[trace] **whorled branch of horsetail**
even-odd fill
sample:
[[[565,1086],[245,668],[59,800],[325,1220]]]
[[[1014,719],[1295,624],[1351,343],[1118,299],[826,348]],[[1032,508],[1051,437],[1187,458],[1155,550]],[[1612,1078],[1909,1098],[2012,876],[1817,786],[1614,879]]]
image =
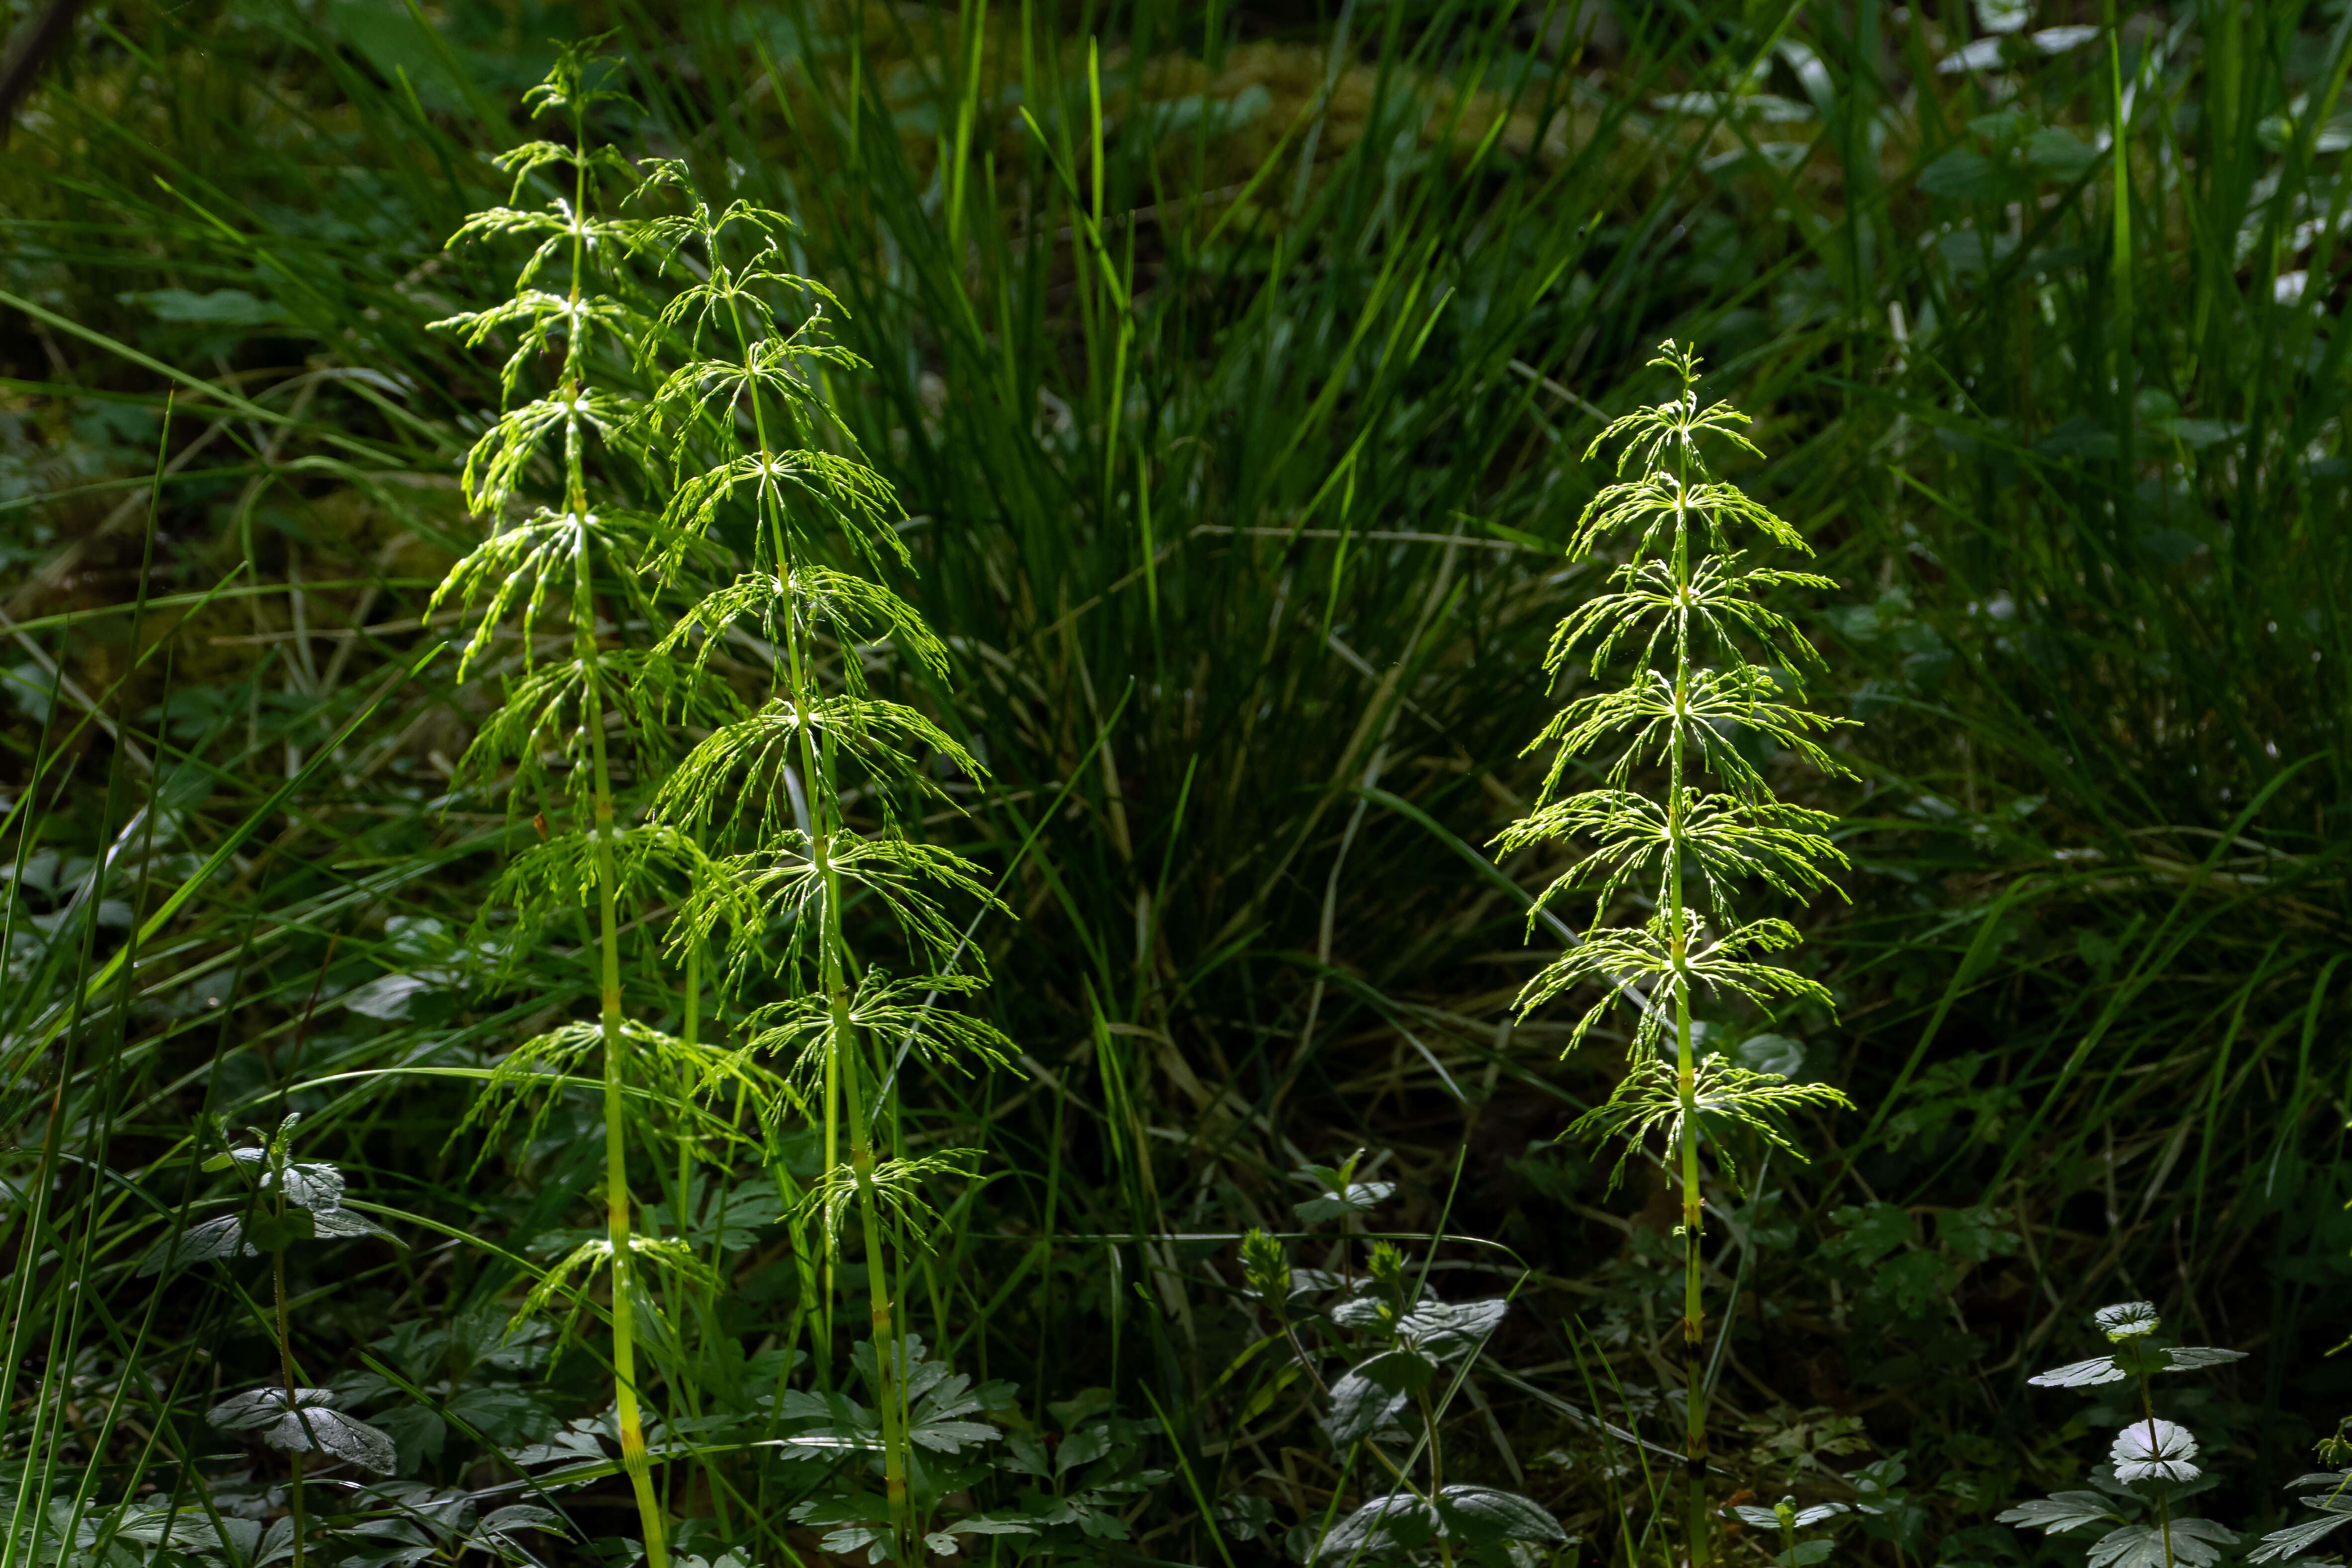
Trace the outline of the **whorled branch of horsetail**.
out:
[[[547,80],[525,96],[534,114],[565,114],[573,137],[570,148],[544,141],[529,143],[499,160],[515,180],[515,199],[536,171],[569,165],[572,193],[536,212],[499,207],[472,215],[450,242],[514,232],[546,236],[518,276],[519,293],[507,306],[446,323],[466,328],[473,343],[500,326],[519,326],[521,343],[502,374],[502,392],[510,399],[523,366],[561,331],[565,345],[557,393],[506,412],[468,455],[464,474],[465,495],[473,510],[497,517],[549,434],[561,431],[565,513],[526,525],[524,540],[487,546],[452,572],[434,603],[454,593],[468,601],[490,582],[493,616],[510,606],[517,579],[496,571],[500,558],[528,553],[535,570],[523,627],[527,659],[533,621],[567,553],[581,727],[586,733],[597,920],[599,1029],[604,1053],[605,1180],[616,1415],[621,1445],[652,1568],[667,1568],[661,1511],[652,1487],[636,1370],[633,1221],[624,1109],[629,1040],[622,1014],[619,966],[617,830],[604,717],[606,680],[596,625],[594,560],[602,531],[588,507],[583,435],[590,428],[607,439],[627,409],[622,400],[588,386],[585,358],[593,331],[604,329],[626,341],[629,315],[621,305],[586,295],[590,246],[625,241],[627,225],[591,217],[591,172],[602,167],[630,177],[629,165],[614,150],[590,147],[584,117],[593,103],[626,99],[591,78],[595,66],[583,47],[562,50]],[[569,290],[560,298],[529,287],[543,267],[561,256],[567,265]],[[486,646],[495,618],[478,635],[467,660]]]
[[[1839,723],[1804,710],[1796,667],[1821,660],[1797,627],[1755,597],[1779,586],[1834,586],[1818,574],[1751,567],[1727,543],[1726,524],[1747,525],[1785,549],[1807,549],[1797,531],[1735,486],[1708,480],[1697,437],[1717,434],[1756,452],[1734,426],[1746,418],[1721,402],[1701,410],[1694,391],[1697,360],[1670,342],[1654,361],[1680,376],[1680,395],[1612,423],[1585,455],[1617,435],[1633,436],[1618,458],[1619,479],[1602,488],[1580,518],[1567,553],[1580,558],[1611,535],[1633,534],[1632,558],[1611,573],[1612,589],[1563,620],[1544,661],[1554,677],[1581,647],[1596,678],[1612,657],[1631,653],[1636,669],[1627,685],[1570,703],[1528,748],[1556,747],[1534,810],[1499,837],[1510,849],[1560,838],[1597,843],[1535,902],[1529,923],[1563,893],[1594,894],[1594,929],[1525,988],[1516,1006],[1523,1013],[1582,983],[1607,988],[1575,1027],[1571,1046],[1607,1011],[1615,991],[1646,982],[1650,998],[1634,1028],[1630,1071],[1606,1103],[1578,1123],[1579,1131],[1623,1140],[1618,1168],[1656,1130],[1674,1152],[1682,1191],[1687,1393],[1685,1434],[1687,1529],[1695,1565],[1712,1558],[1706,1490],[1701,1141],[1702,1115],[1747,1125],[1771,1145],[1799,1154],[1776,1120],[1793,1105],[1844,1103],[1835,1091],[1697,1057],[1690,1007],[1695,988],[1740,995],[1765,1007],[1831,999],[1820,985],[1768,959],[1800,938],[1785,920],[1735,921],[1728,909],[1735,883],[1750,879],[1800,900],[1824,886],[1844,858],[1827,839],[1828,816],[1780,802],[1732,737],[1745,729],[1833,775],[1847,772],[1814,737]],[[1600,788],[1554,800],[1570,761],[1612,741],[1622,747]],[[1655,913],[1639,927],[1600,928],[1617,894],[1636,884],[1651,895]],[[1636,768],[1664,766],[1665,800],[1654,802],[1628,787]],[[1781,659],[1769,670],[1744,655],[1743,638]],[[1720,934],[1709,939],[1692,892],[1700,894]],[[1657,1053],[1669,1028],[1675,1043],[1671,1067]],[[1695,787],[1702,771],[1722,782],[1714,793]],[[1621,476],[1637,455],[1643,471],[1630,482]]]
[[[665,652],[699,632],[702,656],[733,620],[756,614],[782,657],[771,674],[782,694],[765,709],[710,737],[664,785],[661,811],[699,819],[714,813],[721,779],[742,768],[809,783],[793,793],[799,834],[775,838],[798,862],[738,868],[742,892],[762,890],[796,908],[792,946],[813,946],[823,1027],[808,1033],[822,1071],[827,1178],[820,1200],[832,1236],[844,1201],[838,1126],[846,1120],[850,1150],[845,1170],[863,1228],[890,1525],[902,1548],[908,1544],[908,1456],[882,1211],[916,1202],[912,1179],[942,1161],[877,1163],[858,1047],[861,1027],[908,1012],[903,1004],[866,1009],[866,983],[852,996],[850,955],[841,915],[844,883],[854,865],[922,947],[942,922],[917,883],[923,872],[971,891],[977,886],[956,858],[908,843],[885,848],[845,829],[835,774],[845,752],[875,775],[928,786],[907,746],[935,751],[977,779],[977,761],[913,710],[862,697],[854,660],[845,671],[854,689],[828,698],[817,687],[814,638],[820,623],[882,632],[942,675],[945,651],[910,607],[876,583],[818,565],[799,531],[793,493],[842,531],[871,566],[907,552],[883,519],[892,499],[887,484],[862,463],[814,446],[786,450],[795,406],[812,401],[799,366],[810,359],[854,368],[862,362],[816,335],[829,293],[774,265],[777,216],[740,202],[716,217],[698,201],[688,215],[652,225],[648,244],[702,246],[708,269],[665,308],[661,325],[675,330],[692,318],[692,353],[713,329],[731,343],[733,359],[696,359],[671,374],[654,401],[650,418],[674,436],[697,423],[731,431],[739,412],[749,415],[755,448],[677,486],[664,528],[675,551],[703,534],[719,504],[744,484],[752,485],[759,570],[701,601],[662,644]],[[816,304],[792,334],[778,334],[768,288],[798,292]],[[766,238],[739,265],[723,254],[729,229]],[[666,164],[655,177],[691,187],[681,169]],[[688,920],[689,945],[709,934]],[[796,998],[800,1024],[814,1021]],[[672,570],[675,553],[656,563]]]

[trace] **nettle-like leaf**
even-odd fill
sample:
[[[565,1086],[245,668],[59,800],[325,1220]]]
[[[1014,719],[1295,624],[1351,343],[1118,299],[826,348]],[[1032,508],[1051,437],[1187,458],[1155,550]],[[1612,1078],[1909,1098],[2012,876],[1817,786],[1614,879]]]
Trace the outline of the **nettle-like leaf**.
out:
[[[2022,1503],[1996,1516],[1998,1522],[2019,1525],[2059,1535],[2095,1523],[2120,1523],[2122,1516],[2116,1512],[2112,1500],[2095,1491],[2068,1490]]]
[[[1428,1385],[1440,1367],[1436,1357],[1413,1348],[1382,1352],[1356,1365],[1331,1385],[1329,1413],[1321,1423],[1335,1446],[1345,1448],[1393,1423],[1412,1394]]]
[[[2305,1519],[2263,1535],[2246,1559],[2249,1563],[2259,1564],[2300,1557],[2326,1537],[2352,1521],[2352,1498],[2332,1498],[2319,1500],[2306,1500],[2311,1506],[2324,1511],[2315,1518]]]
[[[196,1262],[226,1260],[241,1255],[248,1257],[259,1256],[258,1250],[246,1242],[244,1218],[232,1214],[189,1227],[175,1238],[167,1235],[152,1246],[141,1263],[137,1273],[143,1278]]]
[[[1456,1484],[1444,1486],[1433,1498],[1397,1492],[1368,1501],[1333,1527],[1316,1548],[1316,1561],[1345,1560],[1359,1554],[1375,1557],[1412,1551],[1437,1537],[1475,1546],[1496,1546],[1507,1542],[1565,1543],[1568,1536],[1558,1521],[1531,1499],[1489,1488]]]
[[[2126,1424],[2111,1446],[2110,1459],[2117,1479],[2126,1483],[2155,1480],[2181,1485],[2197,1479],[2201,1472],[2192,1461],[2199,1452],[2198,1441],[2186,1427],[2160,1418],[2147,1418]]]
[[[2031,1385],[2049,1387],[2074,1387],[2091,1386],[2123,1379],[2127,1375],[2112,1357],[2101,1356],[2060,1366],[2033,1375],[2027,1380]]]
[[[338,1398],[331,1390],[297,1387],[290,1399],[285,1387],[264,1387],[234,1396],[211,1409],[206,1422],[225,1431],[257,1431],[265,1444],[287,1453],[321,1452],[386,1475],[395,1469],[395,1448],[392,1439],[378,1428],[332,1408]]]
[[[2094,1313],[2094,1325],[2111,1340],[2117,1341],[2152,1334],[2160,1325],[2160,1320],[2153,1304],[2146,1301],[2134,1301],[2104,1306]]]
[[[1367,1213],[1392,1197],[1396,1186],[1391,1182],[1372,1181],[1365,1182],[1342,1182],[1327,1187],[1321,1195],[1295,1203],[1292,1207],[1295,1216],[1307,1224],[1320,1223],[1349,1215]]]
[[[1412,1308],[1397,1324],[1398,1337],[1405,1343],[1444,1359],[1484,1345],[1508,1313],[1509,1300],[1499,1298],[1455,1304],[1427,1299]]]
[[[2182,1518],[2170,1521],[2168,1552],[2166,1528],[2158,1525],[2126,1525],[2113,1531],[2089,1547],[2088,1568],[2167,1568],[2169,1563],[2188,1568],[2206,1568],[2219,1561],[2222,1551],[2236,1544],[2237,1534],[2212,1521],[2195,1518]]]

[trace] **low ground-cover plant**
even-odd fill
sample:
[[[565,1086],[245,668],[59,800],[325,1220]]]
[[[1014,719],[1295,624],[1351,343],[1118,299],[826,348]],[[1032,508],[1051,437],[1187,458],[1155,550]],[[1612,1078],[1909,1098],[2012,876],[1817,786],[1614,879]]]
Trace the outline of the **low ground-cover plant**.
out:
[[[1998,1521],[2061,1537],[2090,1534],[2090,1568],[2209,1568],[2239,1543],[2238,1532],[2181,1507],[2219,1483],[2195,1462],[2200,1451],[2198,1438],[2185,1425],[2158,1415],[2157,1378],[2161,1375],[2204,1369],[2243,1359],[2244,1352],[2206,1346],[2182,1346],[2159,1336],[2162,1322],[2151,1302],[2130,1301],[2100,1308],[2092,1320],[2112,1346],[2108,1353],[2037,1374],[2027,1381],[2037,1388],[2091,1389],[2123,1384],[2126,1407],[2105,1461],[2090,1472],[2093,1490],[2069,1490],[2004,1511]],[[2265,1535],[2245,1560],[2258,1564],[2295,1556],[2350,1515],[2336,1511],[2347,1477],[2340,1472],[2304,1477],[2296,1487],[2327,1484],[2336,1489],[2317,1503],[2333,1516]]]
[[[1567,1543],[1566,1531],[1540,1504],[1517,1491],[1448,1479],[1444,1422],[1511,1305],[1508,1296],[1467,1301],[1444,1301],[1430,1283],[1431,1256],[1410,1258],[1392,1240],[1365,1240],[1344,1230],[1331,1237],[1318,1267],[1293,1267],[1286,1242],[1258,1229],[1242,1242],[1240,1264],[1244,1287],[1265,1317],[1265,1339],[1280,1364],[1302,1371],[1328,1407],[1318,1423],[1336,1461],[1328,1507],[1278,1529],[1272,1500],[1257,1490],[1235,1491],[1214,1508],[1222,1531],[1237,1541],[1276,1540],[1294,1562],[1313,1565],[1392,1562],[1522,1565],[1538,1551]],[[1292,1207],[1308,1230],[1370,1214],[1393,1196],[1393,1183],[1355,1179],[1360,1154],[1337,1167],[1311,1167],[1300,1176],[1318,1191]],[[1339,1501],[1351,1490],[1372,1494],[1343,1514]]]

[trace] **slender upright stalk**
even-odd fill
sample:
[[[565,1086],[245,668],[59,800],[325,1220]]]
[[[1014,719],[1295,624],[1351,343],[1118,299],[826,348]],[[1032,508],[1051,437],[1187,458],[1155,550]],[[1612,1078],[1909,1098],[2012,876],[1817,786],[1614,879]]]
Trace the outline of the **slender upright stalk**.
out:
[[[819,979],[831,1020],[824,1057],[824,1157],[829,1170],[839,1161],[837,1113],[848,1123],[851,1173],[856,1186],[868,1285],[871,1337],[877,1358],[877,1400],[882,1427],[886,1495],[894,1541],[903,1552],[908,1543],[907,1457],[898,1388],[898,1357],[877,1198],[874,1187],[875,1159],[871,1129],[864,1110],[857,1038],[850,1009],[847,944],[841,919],[841,886],[830,851],[839,810],[827,749],[821,750],[816,740],[809,625],[793,602],[795,558],[780,500],[763,486],[760,494],[782,586],[784,622],[780,629],[788,661],[788,683],[795,713],[802,776],[809,781],[809,854],[823,885],[824,915],[819,954]],[[753,347],[739,306],[730,303],[730,316],[743,361],[755,437],[762,465],[775,461],[764,401],[760,393]]]
[[[615,821],[603,712],[584,469],[576,404],[583,391],[578,367],[585,346],[576,316],[583,299],[588,189],[584,114],[576,95],[572,106],[575,185],[569,299],[574,321],[568,340],[562,396],[574,406],[565,444],[566,499],[581,544],[574,555],[574,652],[582,665],[582,719],[590,741],[592,758],[593,841],[597,882],[607,1234],[610,1249],[616,1419],[624,1465],[638,1510],[649,1568],[668,1568],[660,1506],[651,1483],[635,1354],[633,1236],[624,1098],[627,1045],[622,1015],[617,908],[618,868],[614,849]]]
[[[2175,1559],[2168,1495],[2159,1488],[2156,1500],[2165,1568],[2174,1568]],[[2143,1417],[2152,1450],[2157,1430],[2153,1412],[2150,1379],[2144,1368],[2135,1374],[2142,1401]]]
[[[1703,1199],[1699,1159],[1696,1065],[1690,1009],[1690,920],[1684,885],[1685,731],[1678,722],[1670,728],[1666,847],[1671,960],[1675,975],[1675,1093],[1681,1111],[1678,1137],[1685,1263],[1685,1301],[1682,1324],[1685,1358],[1685,1439],[1686,1529],[1691,1568],[1706,1568],[1712,1560],[1712,1536],[1706,1496],[1706,1435],[1702,1281]],[[1686,495],[1690,473],[1687,441],[1677,444],[1672,570],[1675,601],[1686,603],[1692,592]],[[1686,620],[1675,627],[1674,706],[1677,716],[1689,710],[1692,670]]]

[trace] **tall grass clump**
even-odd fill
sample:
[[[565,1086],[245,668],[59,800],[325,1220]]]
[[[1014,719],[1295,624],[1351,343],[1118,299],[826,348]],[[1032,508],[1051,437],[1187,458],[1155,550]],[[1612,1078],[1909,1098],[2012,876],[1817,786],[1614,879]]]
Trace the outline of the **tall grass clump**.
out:
[[[1738,917],[1733,899],[1756,883],[1790,899],[1818,892],[1846,861],[1829,838],[1830,814],[1780,800],[1763,769],[1782,750],[1835,778],[1851,774],[1815,737],[1841,723],[1803,708],[1800,666],[1822,661],[1795,623],[1763,601],[1778,588],[1835,586],[1823,575],[1757,564],[1730,540],[1736,528],[1785,549],[1811,553],[1799,531],[1735,484],[1712,477],[1698,442],[1710,435],[1762,456],[1736,428],[1747,417],[1721,402],[1701,408],[1695,389],[1700,361],[1691,349],[1667,341],[1652,361],[1680,379],[1676,395],[1610,422],[1585,454],[1623,435],[1615,481],[1595,493],[1567,547],[1572,559],[1623,537],[1633,545],[1601,595],[1560,622],[1544,660],[1554,679],[1581,653],[1597,679],[1615,658],[1626,668],[1622,685],[1571,701],[1528,748],[1554,750],[1533,809],[1498,837],[1511,850],[1559,839],[1591,846],[1530,905],[1528,929],[1550,902],[1574,893],[1593,900],[1589,929],[1524,987],[1515,1005],[1522,1016],[1582,986],[1601,988],[1569,1040],[1572,1050],[1622,996],[1636,1011],[1625,1072],[1608,1099],[1579,1121],[1577,1131],[1622,1143],[1617,1170],[1661,1132],[1680,1180],[1688,1545],[1694,1564],[1712,1560],[1706,1473],[1702,1141],[1731,1174],[1734,1134],[1744,1128],[1775,1149],[1798,1153],[1778,1119],[1798,1106],[1847,1104],[1839,1090],[1738,1065],[1718,1052],[1701,1053],[1695,999],[1740,998],[1767,1009],[1832,1002],[1822,985],[1770,958],[1800,940],[1795,927],[1778,916]],[[1598,752],[1608,760],[1596,787],[1559,796],[1571,766]],[[1647,915],[1633,925],[1604,925],[1626,894]],[[1663,767],[1654,794],[1635,789]]]

